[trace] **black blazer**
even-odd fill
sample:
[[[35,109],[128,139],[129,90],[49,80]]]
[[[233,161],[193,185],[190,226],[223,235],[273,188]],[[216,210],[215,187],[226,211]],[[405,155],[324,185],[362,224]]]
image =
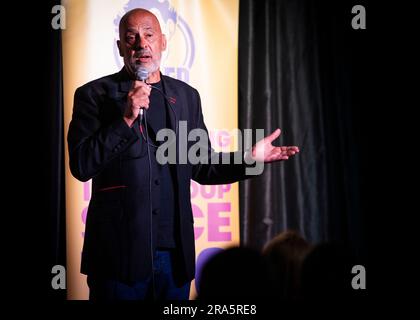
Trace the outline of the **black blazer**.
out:
[[[89,82],[75,91],[73,114],[68,133],[70,169],[74,177],[81,181],[92,179],[92,195],[88,210],[82,256],[81,272],[91,276],[104,277],[126,282],[142,280],[151,275],[152,247],[156,243],[157,229],[156,218],[150,207],[152,204],[149,198],[149,165],[146,146],[143,139],[139,138],[138,126],[128,127],[122,117],[126,104],[127,94],[131,87],[132,82],[124,68],[120,72]],[[176,164],[177,223],[179,238],[177,251],[179,259],[177,263],[178,274],[180,282],[192,280],[195,274],[195,250],[192,212],[190,194],[190,179],[202,184],[218,184],[231,183],[245,178],[245,165],[233,165],[234,152],[229,155],[232,164]],[[207,130],[203,120],[200,98],[198,91],[185,83],[166,76],[162,76],[162,83],[176,116],[169,112],[172,128],[175,129],[175,122],[187,121],[187,133],[196,128]],[[208,141],[208,152],[211,157],[222,157],[222,153],[214,153]],[[159,184],[153,183],[152,197],[159,196]],[[189,141],[188,148],[194,143]]]

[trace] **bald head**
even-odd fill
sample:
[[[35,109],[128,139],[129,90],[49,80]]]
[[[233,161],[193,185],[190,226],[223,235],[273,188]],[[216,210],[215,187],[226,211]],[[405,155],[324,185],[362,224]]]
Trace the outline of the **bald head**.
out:
[[[119,26],[119,34],[120,38],[117,42],[120,54],[124,59],[125,66],[128,72],[133,76],[138,68],[142,67],[147,69],[149,73],[149,82],[160,80],[160,69],[161,52],[166,49],[166,37],[162,34],[159,22],[155,15],[149,11],[141,8],[137,8],[130,11],[125,14],[120,21]]]
[[[142,19],[147,20],[151,25],[152,23],[161,34],[161,28],[158,20],[156,16],[151,12],[145,9],[141,8],[137,8],[131,10],[124,14],[119,23],[119,33],[120,39],[121,39],[126,30],[128,25],[135,23],[138,19]]]

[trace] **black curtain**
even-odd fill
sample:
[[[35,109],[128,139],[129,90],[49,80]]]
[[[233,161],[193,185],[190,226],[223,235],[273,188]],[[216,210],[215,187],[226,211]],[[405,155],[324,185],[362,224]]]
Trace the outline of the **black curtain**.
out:
[[[52,9],[54,5],[59,5],[61,1],[49,0],[40,2],[29,2],[24,9],[19,11],[19,21],[25,21],[26,27],[24,33],[9,29],[7,33],[11,38],[5,42],[17,44],[12,59],[5,66],[3,73],[11,87],[3,90],[5,96],[10,97],[5,107],[11,114],[5,120],[2,127],[14,128],[2,136],[12,144],[5,154],[12,163],[3,169],[6,176],[11,178],[4,181],[10,191],[5,199],[14,205],[7,213],[14,221],[4,225],[4,231],[10,235],[5,243],[11,252],[11,257],[3,260],[12,269],[6,274],[6,281],[11,281],[11,287],[6,291],[8,296],[19,301],[27,301],[46,302],[50,300],[65,300],[67,290],[54,290],[51,285],[53,266],[58,265],[66,266],[64,154],[64,136],[61,31],[53,29],[51,21],[54,16]]]
[[[51,22],[54,15],[51,11],[54,5],[60,4],[60,1],[45,1],[42,13],[45,18],[42,27],[42,33],[39,38],[42,50],[42,70],[38,71],[42,79],[42,88],[37,90],[42,91],[42,99],[39,108],[39,130],[42,134],[41,147],[40,158],[42,162],[40,166],[42,175],[42,193],[38,194],[38,202],[42,201],[44,219],[40,219],[47,229],[44,236],[49,242],[42,249],[48,257],[44,272],[47,280],[43,284],[49,298],[59,300],[66,299],[66,289],[53,290],[51,286],[51,280],[54,275],[50,272],[54,265],[61,265],[66,267],[66,245],[65,194],[64,154],[65,140],[64,123],[62,61],[61,30],[52,29]]]
[[[367,254],[365,231],[363,176],[365,166],[362,141],[363,127],[361,120],[365,80],[361,80],[366,72],[363,52],[367,39],[367,30],[353,30],[351,24],[353,3],[336,1],[270,0],[240,0],[239,38],[239,128],[264,128],[267,135],[278,127],[282,129],[282,134],[275,145],[298,145],[301,153],[287,161],[266,165],[264,172],[261,176],[240,183],[241,241],[245,245],[262,248],[266,242],[282,231],[288,229],[298,230],[310,243],[337,242],[349,248],[357,257],[365,259]],[[366,1],[360,3],[367,8]]]

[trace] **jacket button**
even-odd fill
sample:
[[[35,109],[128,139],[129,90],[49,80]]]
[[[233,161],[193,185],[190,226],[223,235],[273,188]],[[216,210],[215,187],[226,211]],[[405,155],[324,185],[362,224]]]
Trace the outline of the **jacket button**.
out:
[[[160,184],[160,180],[159,179],[155,179],[154,181],[155,185],[159,185]]]
[[[153,215],[157,215],[158,214],[160,210],[157,208],[152,211]]]

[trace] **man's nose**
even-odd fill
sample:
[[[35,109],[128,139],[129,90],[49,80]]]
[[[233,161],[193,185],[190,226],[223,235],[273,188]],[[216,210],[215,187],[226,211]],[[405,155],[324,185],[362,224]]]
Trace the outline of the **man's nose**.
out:
[[[147,45],[147,42],[145,38],[143,37],[138,37],[138,38],[135,44],[135,48],[133,48],[137,51],[143,49],[145,49]]]

